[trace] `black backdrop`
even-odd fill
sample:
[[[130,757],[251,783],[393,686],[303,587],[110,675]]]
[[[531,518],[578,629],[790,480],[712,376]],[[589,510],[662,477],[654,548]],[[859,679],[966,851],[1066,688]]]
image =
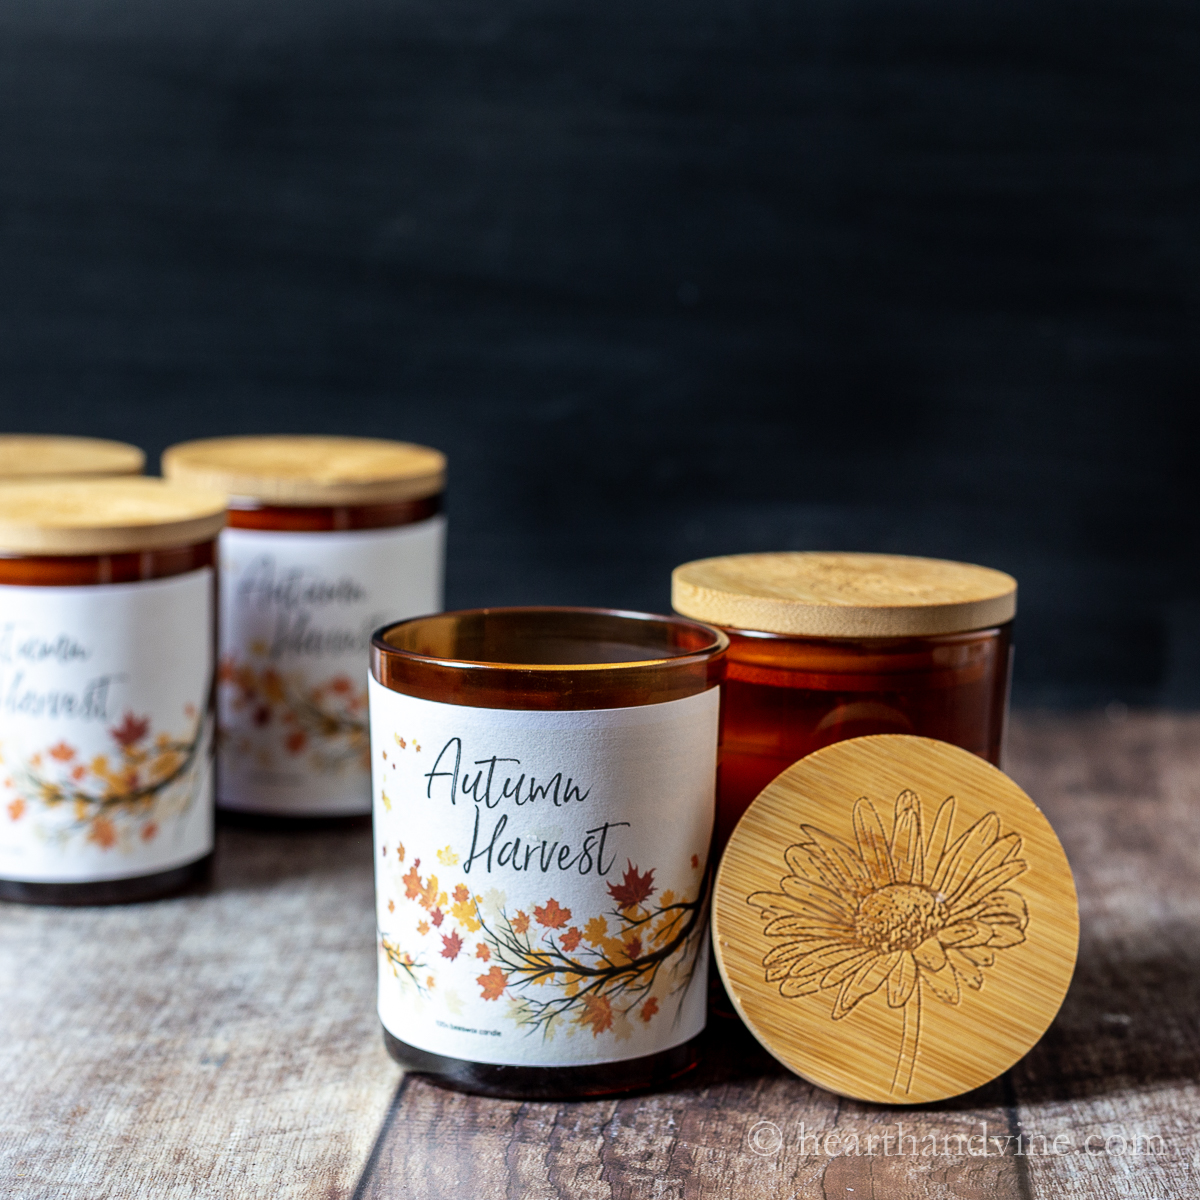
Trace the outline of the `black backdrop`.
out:
[[[1200,296],[1200,7],[1172,0],[415,0],[8,0],[0,9],[0,423],[12,430],[74,431],[126,438],[156,454],[173,440],[227,432],[322,431],[405,437],[443,447],[452,459],[450,604],[554,601],[665,608],[672,564],[703,555],[769,547],[881,549],[965,558],[1011,570],[1022,582],[1017,697],[1027,703],[1190,703],[1200,699],[1200,582],[1194,473]]]

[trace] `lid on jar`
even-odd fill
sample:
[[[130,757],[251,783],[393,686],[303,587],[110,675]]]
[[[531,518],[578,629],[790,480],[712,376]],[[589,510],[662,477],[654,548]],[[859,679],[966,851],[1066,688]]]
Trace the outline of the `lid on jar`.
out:
[[[52,435],[0,434],[0,480],[93,476],[118,476],[139,475],[144,468],[145,456],[142,450],[130,444],[103,439]]]
[[[1003,623],[1015,616],[1017,584],[1011,576],[991,568],[943,560],[884,554],[816,552],[781,552],[733,555],[695,561],[676,568],[672,576],[672,604],[680,614],[729,628],[816,637],[887,637],[924,636],[962,632]]]
[[[216,438],[181,443],[165,450],[162,460],[163,474],[172,481],[224,491],[227,495],[279,506],[329,506],[378,504],[425,498],[441,492],[445,486],[446,458],[440,451],[416,444],[374,438],[276,435]]]
[[[835,1093],[877,1103],[923,1103],[951,1097],[983,1085],[1017,1062],[1043,1035],[1064,1000],[1074,969],[1078,939],[1077,901],[1070,866],[1049,822],[1029,797],[1003,773],[969,752],[942,742],[906,735],[876,735],[835,743],[800,760],[769,784],[746,811],[726,848],[714,888],[713,941],[721,975],[740,1016],[768,1051],[798,1075]]]
[[[6,483],[0,484],[0,553],[23,555],[88,555],[152,550],[198,543],[214,538],[225,523],[226,497],[220,492],[177,486],[152,477],[123,479]]]

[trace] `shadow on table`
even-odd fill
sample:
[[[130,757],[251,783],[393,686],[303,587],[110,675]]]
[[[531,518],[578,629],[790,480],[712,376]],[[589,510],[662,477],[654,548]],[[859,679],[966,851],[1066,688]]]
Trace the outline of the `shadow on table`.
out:
[[[1196,1015],[1200,1010],[1200,952],[1194,927],[1181,922],[1168,922],[1116,943],[1084,939],[1073,983],[1058,1017],[1033,1051],[1013,1070],[1014,1086],[1021,1103],[1033,1104],[1109,1095],[1200,1077],[1200,1040],[1197,1036]]]
[[[334,821],[298,824],[231,822],[222,817],[218,827],[216,862],[211,890],[215,892],[263,890],[300,879],[324,879],[353,878],[356,883],[368,888],[372,886],[372,838],[369,818],[360,822]]]

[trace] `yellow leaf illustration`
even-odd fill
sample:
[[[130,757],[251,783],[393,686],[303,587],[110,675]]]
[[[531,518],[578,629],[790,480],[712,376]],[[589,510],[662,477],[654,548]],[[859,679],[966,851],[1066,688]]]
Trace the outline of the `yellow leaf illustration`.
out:
[[[585,927],[585,940],[595,946],[600,945],[607,937],[608,932],[606,919],[600,915],[589,920]]]
[[[391,801],[386,792],[387,791],[381,791],[381,799],[386,811],[390,812],[392,809]]]
[[[445,847],[437,851],[437,857],[439,862],[447,866],[453,866],[459,863],[460,856],[452,851],[450,844]]]
[[[450,913],[457,922],[470,932],[477,932],[482,926],[476,911],[475,903],[470,898],[457,902],[450,908]]]

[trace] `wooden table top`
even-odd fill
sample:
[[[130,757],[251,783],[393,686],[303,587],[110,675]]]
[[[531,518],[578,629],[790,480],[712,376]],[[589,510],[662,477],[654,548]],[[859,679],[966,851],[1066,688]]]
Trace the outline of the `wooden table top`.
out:
[[[1125,716],[1025,714],[1014,720],[1006,768],[1049,815],[1072,861],[1081,897],[1082,940],[1078,972],[1057,1022],[1029,1056],[993,1084],[953,1101],[921,1108],[890,1108],[841,1100],[785,1073],[731,1020],[710,1024],[706,1065],[670,1092],[626,1099],[554,1104],[484,1100],[442,1090],[415,1076],[404,1079],[383,1050],[376,1018],[370,840],[366,829],[284,834],[222,828],[216,883],[210,893],[146,905],[74,910],[0,905],[0,1172],[5,1196],[81,1200],[269,1197],[572,1200],[1002,1197],[1185,1197],[1200,1188],[1200,716],[1158,713]]]

